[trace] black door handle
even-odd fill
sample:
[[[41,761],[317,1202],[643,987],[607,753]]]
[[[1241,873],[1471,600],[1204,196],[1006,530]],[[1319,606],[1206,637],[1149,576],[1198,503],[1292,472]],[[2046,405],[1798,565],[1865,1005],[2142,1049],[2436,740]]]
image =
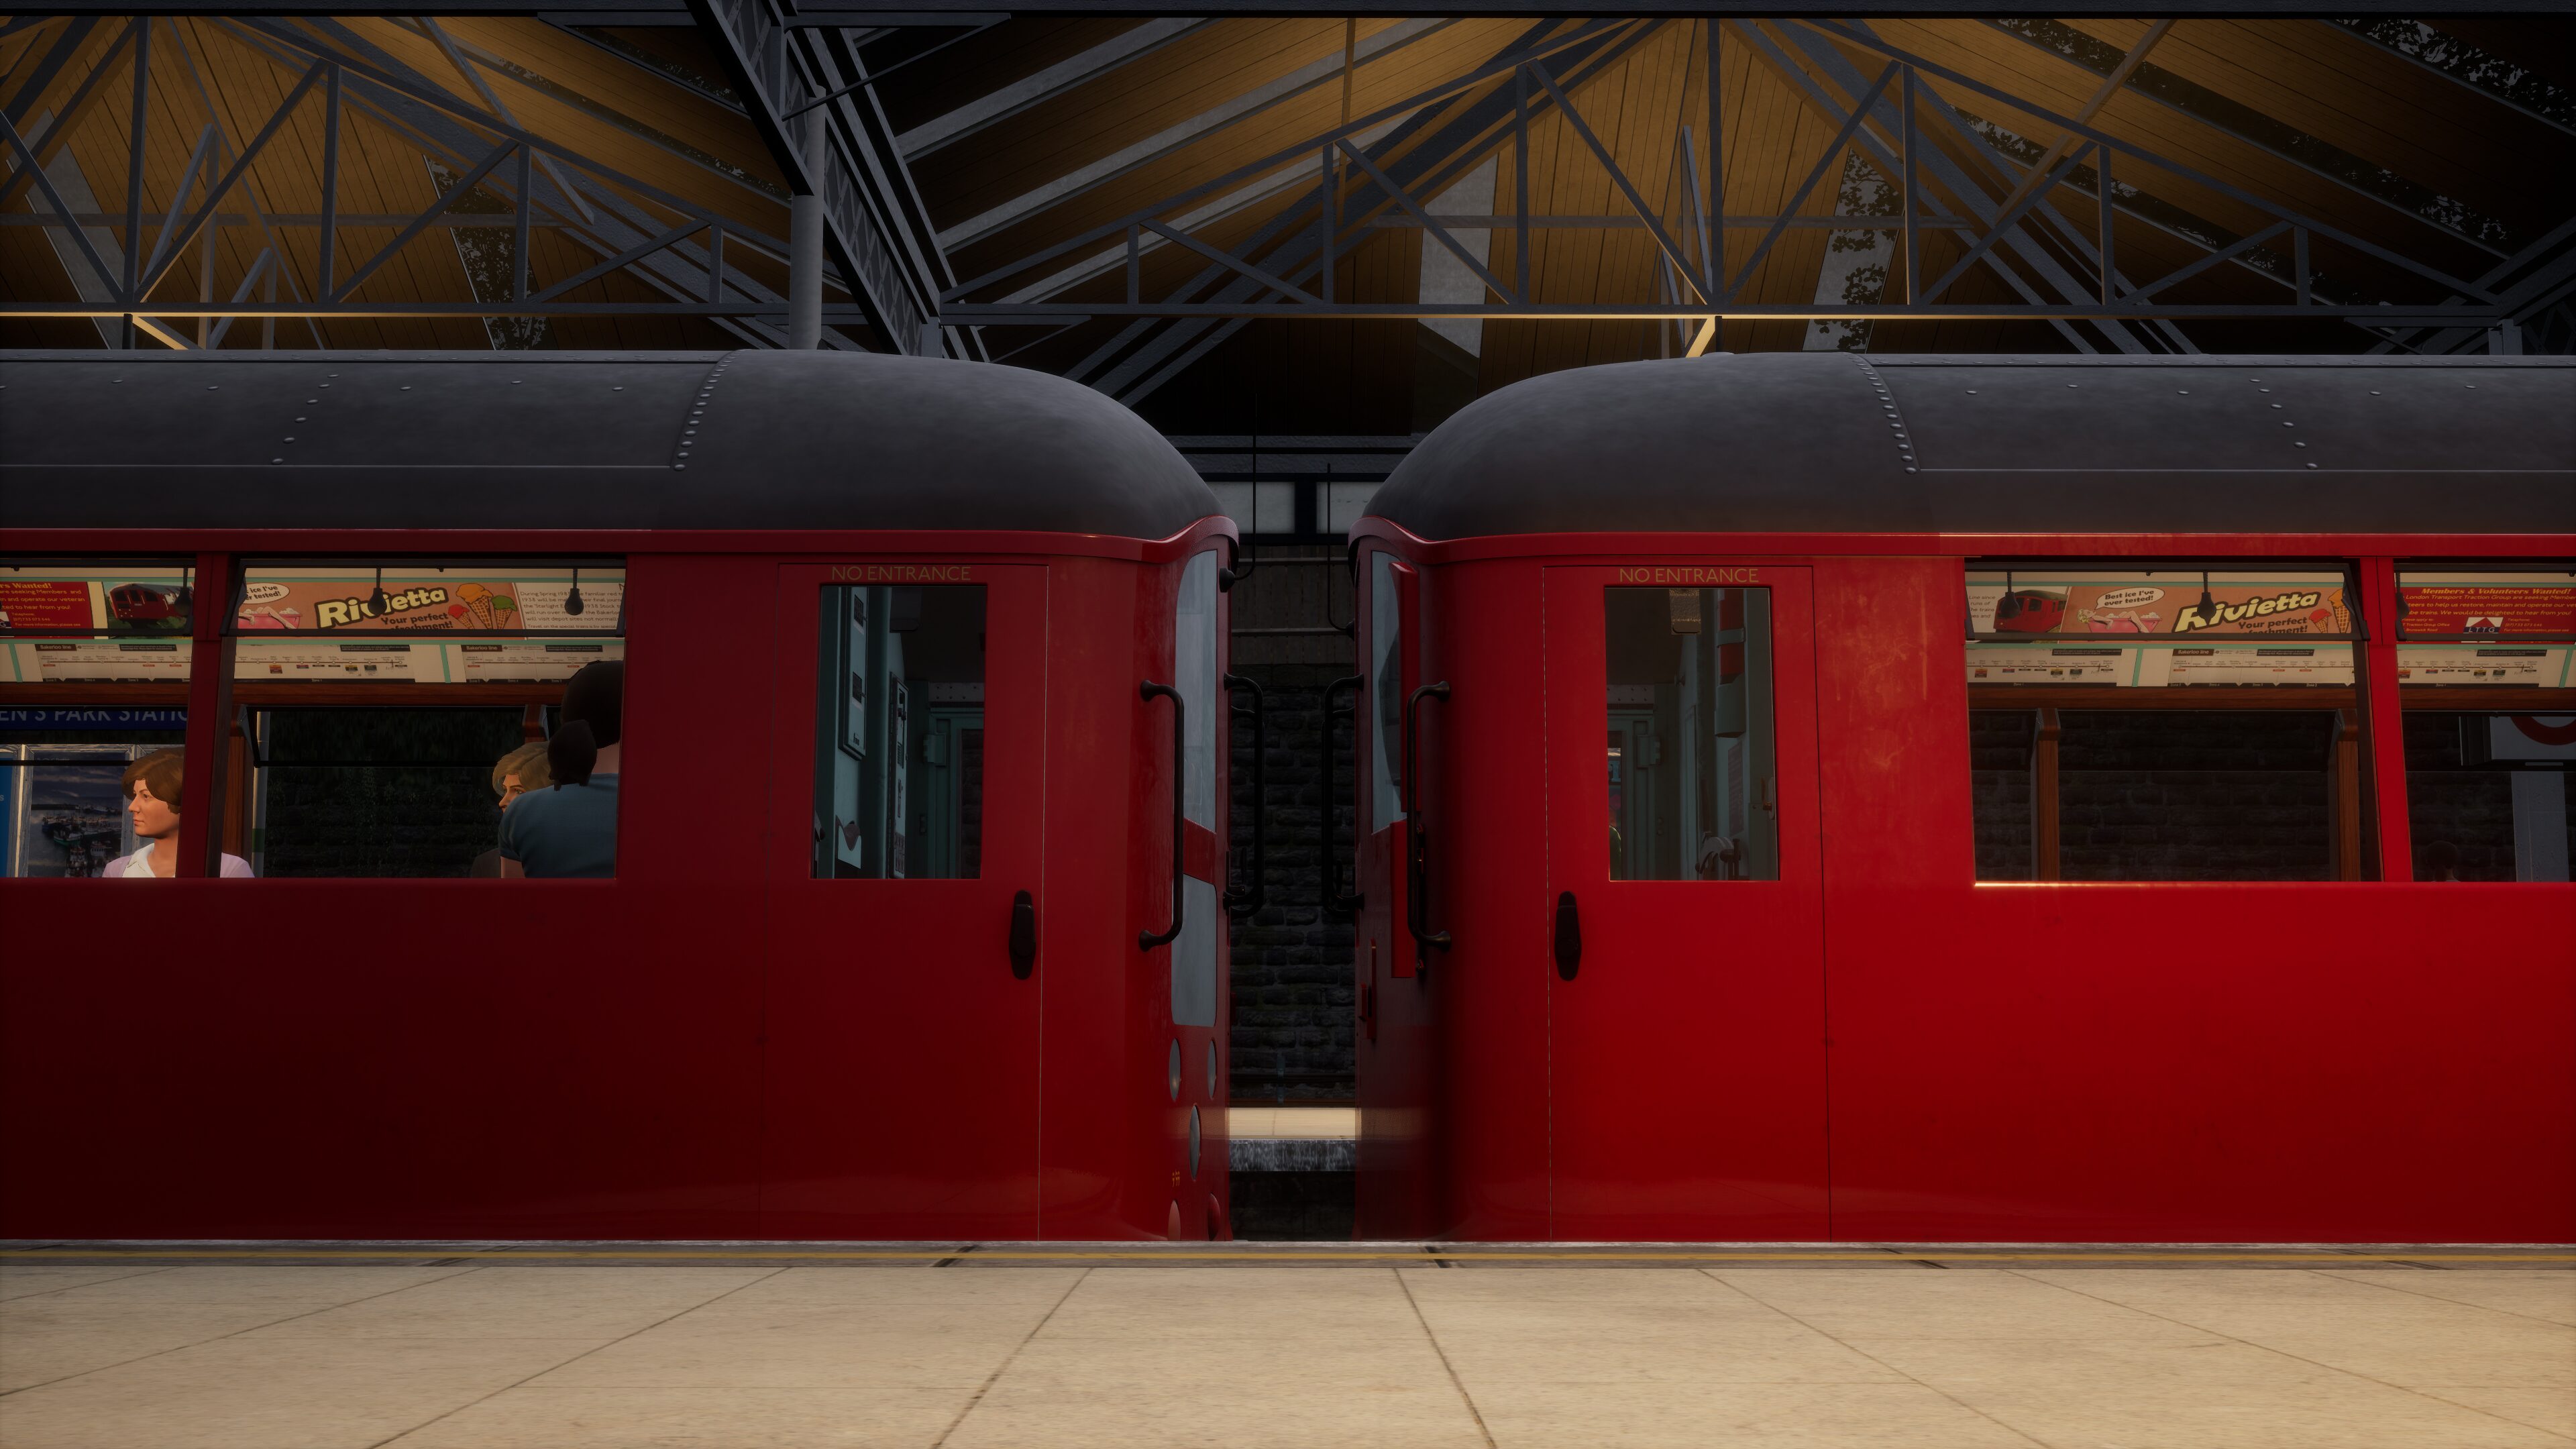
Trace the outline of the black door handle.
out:
[[[1184,914],[1183,878],[1186,854],[1184,831],[1184,796],[1186,765],[1186,733],[1183,696],[1175,687],[1148,680],[1139,683],[1139,698],[1148,703],[1157,697],[1170,699],[1173,713],[1172,843],[1171,922],[1164,932],[1139,931],[1139,949],[1148,951],[1175,940],[1182,930]]]
[[[1032,973],[1037,952],[1037,942],[1033,899],[1030,892],[1023,890],[1016,893],[1012,906],[1007,949],[1015,979],[1026,980]]]
[[[1561,979],[1571,981],[1578,975],[1582,952],[1582,943],[1577,900],[1571,891],[1560,892],[1556,909],[1553,947],[1556,966]]]

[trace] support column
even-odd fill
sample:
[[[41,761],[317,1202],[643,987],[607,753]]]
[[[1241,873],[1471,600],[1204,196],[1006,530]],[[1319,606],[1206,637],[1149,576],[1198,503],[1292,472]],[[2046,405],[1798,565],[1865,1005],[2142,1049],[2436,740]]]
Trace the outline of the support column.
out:
[[[791,210],[788,347],[794,350],[811,350],[820,347],[824,218],[821,197],[801,191],[792,197]],[[817,106],[794,120],[802,129],[800,145],[815,175],[823,174],[823,159],[829,146],[826,109]]]

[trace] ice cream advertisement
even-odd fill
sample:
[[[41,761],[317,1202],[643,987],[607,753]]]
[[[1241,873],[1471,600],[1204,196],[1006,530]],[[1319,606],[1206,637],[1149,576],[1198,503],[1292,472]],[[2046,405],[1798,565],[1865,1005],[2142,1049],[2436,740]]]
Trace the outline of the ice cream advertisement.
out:
[[[451,573],[375,574],[317,571],[254,575],[246,584],[233,621],[237,632],[360,633],[470,632],[480,634],[615,633],[622,613],[623,574],[585,575],[578,583],[580,605],[575,612],[573,578],[492,578]]]
[[[2342,575],[2329,573],[2272,575],[2221,574],[2023,575],[1979,572],[1970,575],[1967,588],[1970,628],[1979,635],[2059,638],[2133,635],[2206,636],[2350,635],[2354,629]]]

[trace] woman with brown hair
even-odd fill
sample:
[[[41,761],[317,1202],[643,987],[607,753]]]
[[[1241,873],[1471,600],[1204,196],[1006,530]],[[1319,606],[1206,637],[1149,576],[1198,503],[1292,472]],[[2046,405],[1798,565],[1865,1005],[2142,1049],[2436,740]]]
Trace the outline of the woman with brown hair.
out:
[[[135,851],[108,862],[102,878],[170,878],[177,874],[181,824],[182,750],[165,747],[134,761],[123,772],[122,787],[134,833],[146,843]],[[220,873],[223,878],[251,878],[252,872],[246,859],[225,853]]]

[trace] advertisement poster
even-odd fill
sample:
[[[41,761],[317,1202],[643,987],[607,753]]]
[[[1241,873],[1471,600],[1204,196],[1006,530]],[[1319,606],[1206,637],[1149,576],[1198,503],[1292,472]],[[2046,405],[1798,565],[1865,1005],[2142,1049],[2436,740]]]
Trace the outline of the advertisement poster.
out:
[[[188,635],[191,623],[191,602],[184,596],[184,576],[180,570],[133,570],[112,574],[83,573],[76,569],[10,569],[0,572],[0,629],[24,635],[59,631],[64,634],[163,637]]]
[[[255,575],[246,583],[233,625],[246,637],[265,631],[320,632],[430,632],[434,631],[611,633],[617,630],[622,612],[623,579],[621,573],[581,579],[581,613],[571,613],[572,578],[469,577],[455,573],[384,573],[380,585],[373,571],[280,571]],[[380,610],[373,597],[380,586],[385,598]]]
[[[2408,572],[2399,577],[2400,593],[2404,604],[2403,635],[2409,637],[2492,634],[2576,637],[2576,579],[2565,575],[2457,574],[2423,574]]]
[[[2354,627],[2341,574],[2137,574],[2030,575],[1979,572],[1969,576],[1967,589],[1970,627],[1977,635],[2084,636],[2135,634],[2280,635],[2351,634]]]

